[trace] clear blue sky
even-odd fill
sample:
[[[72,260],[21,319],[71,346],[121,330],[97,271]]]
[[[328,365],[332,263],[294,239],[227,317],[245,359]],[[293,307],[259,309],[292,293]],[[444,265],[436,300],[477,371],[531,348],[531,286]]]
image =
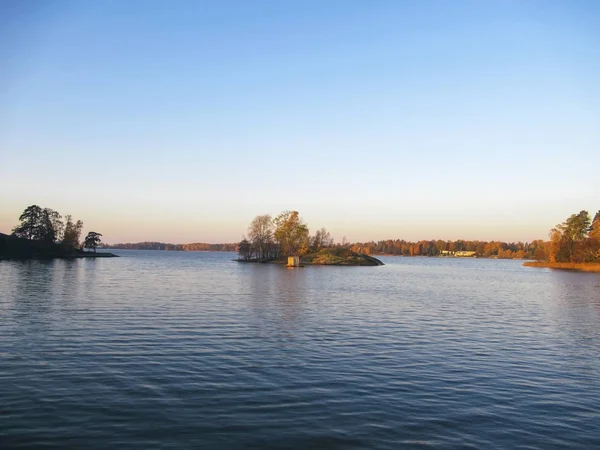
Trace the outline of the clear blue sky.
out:
[[[312,229],[325,225],[337,239],[360,240],[391,238],[528,240],[547,237],[548,229],[579,209],[600,210],[600,2],[594,0],[354,1],[7,1],[0,3],[0,232],[10,232],[23,208],[31,204],[50,207],[84,221],[85,231],[101,231],[108,242],[154,240],[183,243],[237,241],[255,215],[297,208]]]

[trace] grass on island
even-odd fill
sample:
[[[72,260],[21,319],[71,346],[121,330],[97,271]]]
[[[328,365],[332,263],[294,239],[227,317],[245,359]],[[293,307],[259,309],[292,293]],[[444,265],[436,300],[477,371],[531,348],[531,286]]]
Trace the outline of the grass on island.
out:
[[[383,263],[377,259],[367,255],[357,253],[345,248],[326,248],[313,253],[308,254],[301,257],[301,263],[305,264],[320,265],[350,265],[359,266],[363,265],[368,266],[379,265],[383,265]]]
[[[356,253],[348,249],[340,248],[327,248],[301,256],[300,261],[300,265],[332,265],[355,266],[378,266],[385,264],[378,259],[368,255]],[[285,257],[265,260],[257,259],[244,259],[240,258],[235,261],[247,263],[262,263],[287,264],[289,258]]]
[[[568,270],[580,271],[587,272],[593,272],[600,273],[600,263],[580,263],[558,262],[554,262],[528,261],[523,264],[524,266],[533,267],[546,268]]]

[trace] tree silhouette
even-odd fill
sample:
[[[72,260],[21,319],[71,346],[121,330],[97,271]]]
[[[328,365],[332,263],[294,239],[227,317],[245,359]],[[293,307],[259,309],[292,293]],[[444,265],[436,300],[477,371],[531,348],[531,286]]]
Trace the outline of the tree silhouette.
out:
[[[62,222],[62,216],[58,212],[48,208],[44,208],[42,211],[39,230],[40,234],[40,239],[47,242],[54,242],[61,239],[63,234],[64,226]]]
[[[83,228],[83,223],[80,219],[75,223],[73,223],[71,215],[65,215],[66,223],[64,229],[63,238],[62,242],[63,246],[68,248],[73,249],[79,248],[80,244],[79,242],[82,228]]]
[[[41,222],[43,210],[37,205],[31,205],[25,209],[19,218],[22,223],[13,229],[13,235],[22,238],[33,240],[37,240],[41,238],[40,222]]]
[[[239,251],[238,251],[240,258],[244,259],[245,260],[250,260],[251,258],[251,245],[249,241],[245,238],[240,242],[239,247]]]
[[[84,243],[84,247],[87,248],[92,248],[96,253],[96,248],[101,242],[101,238],[102,234],[95,232],[91,231],[93,232],[89,232],[85,238]]]
[[[269,249],[273,241],[273,221],[270,215],[260,215],[255,217],[248,228],[248,238],[255,252],[258,259],[268,259],[269,255]]]
[[[48,208],[42,208],[37,205],[31,205],[25,209],[19,218],[22,223],[13,229],[13,235],[24,239],[44,241],[51,243],[61,239],[62,237],[64,226],[62,222],[62,217],[58,212]]]
[[[333,247],[334,243],[333,239],[328,231],[324,227],[316,231],[314,236],[310,238],[310,243],[311,251],[317,251],[323,248]]]

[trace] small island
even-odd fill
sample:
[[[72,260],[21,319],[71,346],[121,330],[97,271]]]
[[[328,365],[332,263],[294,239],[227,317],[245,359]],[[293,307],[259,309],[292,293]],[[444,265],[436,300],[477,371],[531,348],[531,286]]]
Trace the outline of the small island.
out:
[[[336,246],[329,232],[324,228],[317,230],[313,236],[310,235],[308,227],[297,211],[284,211],[273,219],[269,214],[256,216],[248,227],[248,237],[244,237],[239,245],[239,255],[238,262],[249,263],[271,263],[288,265],[288,257],[299,257],[299,266],[314,265],[361,266],[380,266],[385,264],[381,261],[366,254],[355,252],[342,246]]]
[[[25,209],[19,218],[21,223],[14,228],[11,235],[0,233],[0,260],[11,259],[47,259],[60,258],[64,259],[81,258],[94,258],[117,257],[118,255],[106,252],[96,252],[96,248],[101,244],[101,234],[93,231],[89,232],[81,244],[80,240],[81,232],[83,228],[83,221],[74,222],[70,215],[65,216],[65,222],[59,213],[49,208],[42,208],[36,205],[32,205]],[[88,249],[93,251],[84,251]]]

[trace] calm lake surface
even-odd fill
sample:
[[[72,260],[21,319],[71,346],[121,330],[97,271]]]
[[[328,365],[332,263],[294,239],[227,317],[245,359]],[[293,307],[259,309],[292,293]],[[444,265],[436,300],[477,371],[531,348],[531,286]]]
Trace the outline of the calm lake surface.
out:
[[[572,273],[522,267],[520,261],[383,257],[384,267],[309,267],[291,270],[278,266],[234,263],[232,253],[116,251],[122,258],[96,260],[0,262],[0,448],[298,448],[474,448],[600,449],[600,274]]]

